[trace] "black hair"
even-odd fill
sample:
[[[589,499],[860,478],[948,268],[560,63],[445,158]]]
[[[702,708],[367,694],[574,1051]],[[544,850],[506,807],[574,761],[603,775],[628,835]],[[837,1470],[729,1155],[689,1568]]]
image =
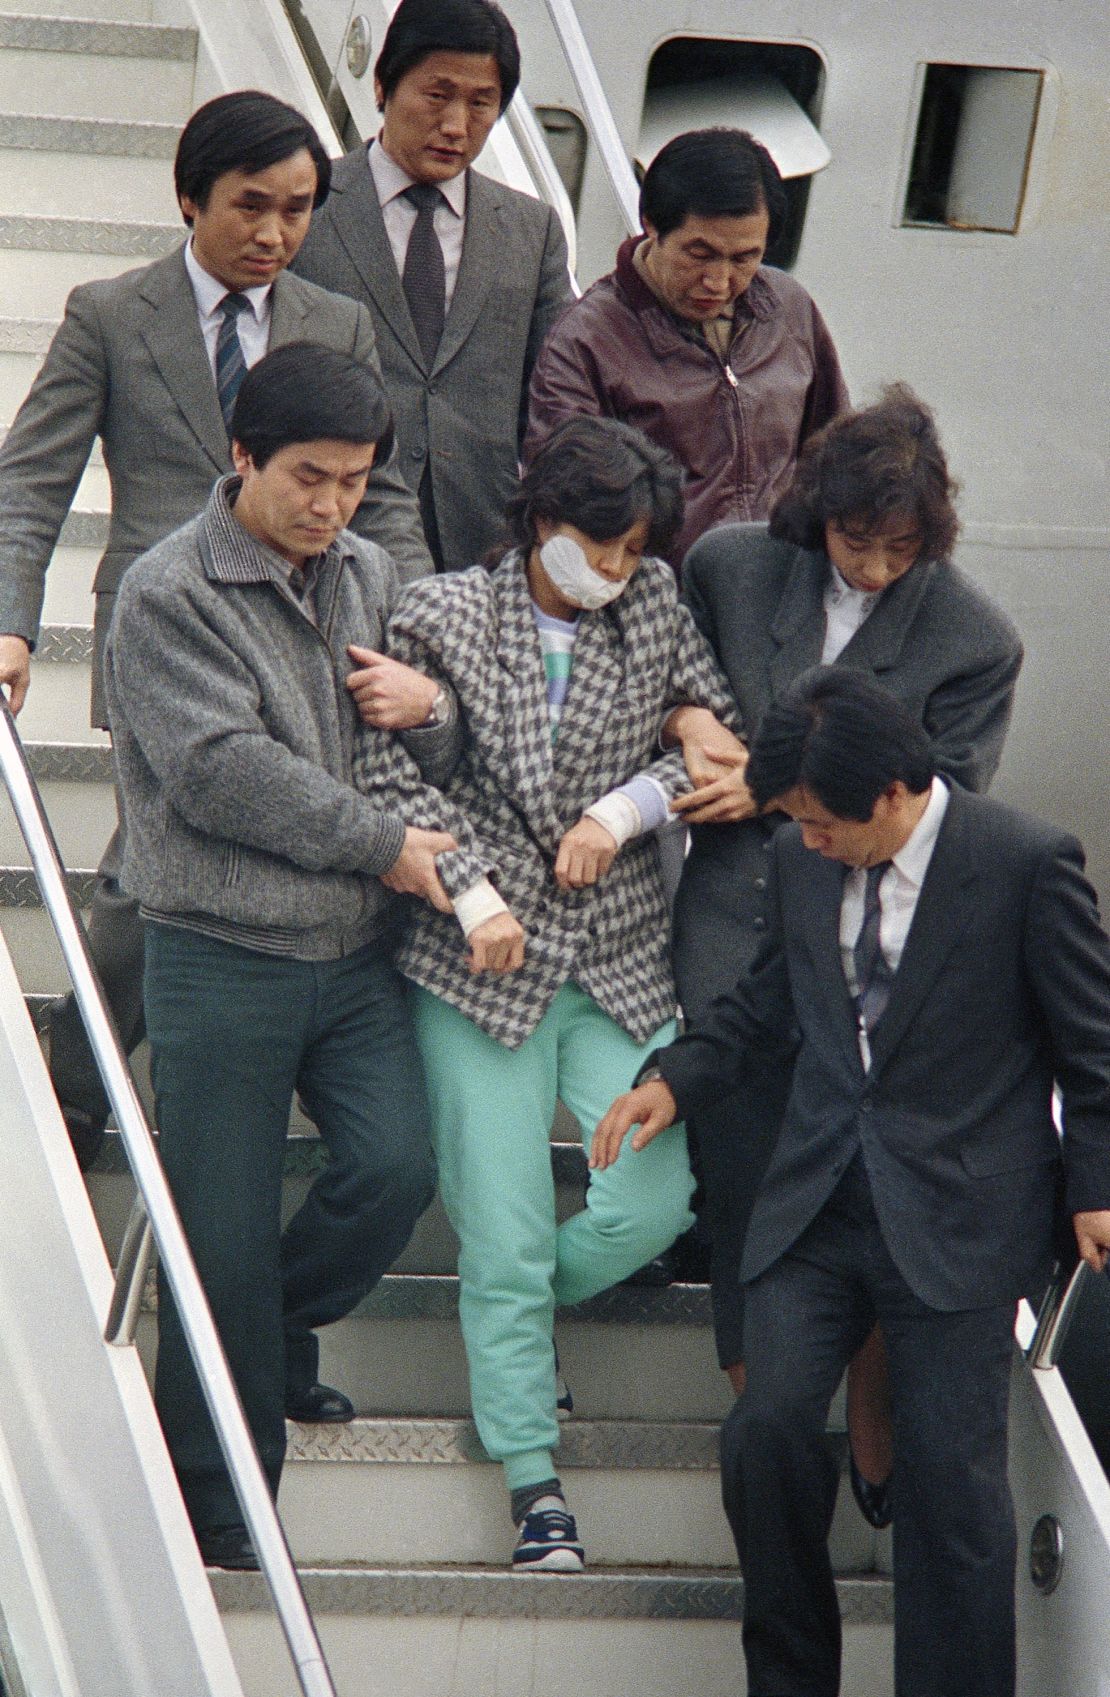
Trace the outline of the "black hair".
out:
[[[647,554],[663,553],[677,532],[683,517],[682,471],[670,453],[650,442],[638,429],[617,420],[583,415],[567,420],[544,441],[526,470],[505,514],[510,541],[526,552],[538,543],[536,520],[572,524],[592,540],[602,542],[618,537],[641,520],[648,520]]]
[[[380,88],[379,109],[383,109],[401,78],[435,51],[449,51],[491,56],[497,61],[500,83],[500,113],[506,110],[520,81],[520,54],[516,34],[507,16],[493,0],[402,0],[388,27],[375,67],[375,79]]]
[[[937,769],[931,741],[922,726],[900,701],[868,675],[846,666],[815,667],[800,675],[782,697],[769,706],[754,740],[745,777],[758,806],[762,807],[801,786],[839,819],[870,821],[877,802],[893,782],[902,781],[913,795],[926,791]]]
[[[688,131],[672,139],[655,157],[644,175],[640,198],[641,223],[649,222],[661,239],[680,226],[689,215],[708,217],[728,216],[745,217],[766,210],[769,220],[768,246],[773,243],[786,218],[787,201],[780,174],[768,150],[746,131],[722,127]]]
[[[293,107],[267,93],[249,90],[225,94],[208,101],[193,113],[180,135],[174,163],[174,180],[178,201],[187,196],[203,211],[216,179],[235,170],[254,175],[304,149],[310,153],[316,170],[316,190],[312,206],[317,209],[327,198],[331,180],[331,161],[311,123]]]
[[[770,513],[770,534],[812,550],[824,550],[826,523],[842,528],[850,521],[867,532],[877,530],[890,518],[903,514],[917,522],[922,534],[921,559],[947,560],[960,529],[954,501],[958,486],[950,475],[931,411],[904,382],[887,385],[878,404],[837,417],[808,439],[800,453],[792,482]]]
[[[381,380],[365,363],[345,353],[313,343],[299,342],[284,344],[263,357],[243,376],[232,418],[231,435],[249,455],[259,471],[278,450],[290,445],[325,439],[376,445],[376,459],[386,459],[394,444],[392,415]]]

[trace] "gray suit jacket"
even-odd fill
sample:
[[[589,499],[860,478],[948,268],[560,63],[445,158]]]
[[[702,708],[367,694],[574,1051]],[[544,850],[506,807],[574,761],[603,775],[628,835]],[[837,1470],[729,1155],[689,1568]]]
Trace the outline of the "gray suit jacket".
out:
[[[75,288],[41,369],[0,450],[0,631],[36,640],[49,561],[96,437],[100,435],[113,493],[108,542],[93,582],[97,597],[93,700],[94,722],[105,725],[99,663],[120,578],[133,559],[204,509],[215,480],[231,470],[227,435],[181,249],[150,266]],[[303,338],[347,351],[376,367],[373,328],[366,312],[285,272],[274,281],[270,346]],[[367,497],[352,526],[390,552],[405,579],[430,569],[416,506],[394,456],[372,472]]]
[[[468,173],[466,223],[461,266],[441,342],[430,368],[425,364],[386,231],[364,145],[335,164],[329,198],[316,214],[294,265],[300,274],[366,304],[373,317],[382,367],[395,412],[404,471],[414,491],[430,465],[433,499],[446,567],[467,568],[503,539],[502,514],[516,484],[531,370],[548,329],[571,298],[565,241],[556,214],[544,204],[473,171]]]
[[[802,1035],[785,1122],[749,1224],[743,1264],[744,1279],[754,1279],[792,1246],[818,1212],[857,1151],[862,1151],[883,1236],[901,1273],[922,1302],[944,1311],[1006,1303],[1031,1290],[1048,1268],[1061,1157],[1069,1212],[1110,1206],[1110,951],[1076,840],[990,798],[953,789],[886,1009],[872,1034],[872,1066],[865,1074],[838,944],[843,868],[805,849],[796,825],[775,834],[769,932],[751,970],[692,1033],[655,1057],[683,1115],[722,1096],[759,1050],[796,1022]],[[1064,1133],[1060,1143],[1051,1113],[1054,1080],[1062,1092]]]
[[[572,978],[639,1042],[646,1042],[675,1012],[674,986],[668,956],[667,912],[654,833],[623,846],[607,875],[592,887],[564,892],[554,883],[553,868],[561,838],[594,801],[642,771],[650,772],[670,798],[688,788],[680,751],[659,756],[658,735],[669,708],[690,701],[729,717],[732,708],[719,672],[684,607],[679,606],[672,571],[660,560],[645,559],[619,599],[606,609],[582,614],[557,741],[552,745],[545,669],[521,556],[513,553],[492,574],[478,568],[413,585],[402,597],[389,624],[389,652],[454,685],[468,732],[462,758],[443,790],[429,788],[397,738],[367,729],[354,772],[355,783],[383,810],[400,812],[406,823],[451,831],[460,847],[436,858],[442,880],[452,899],[488,874],[526,932],[524,968],[511,974],[474,976],[466,970],[464,939],[457,920],[420,903],[397,962],[404,973],[457,1008],[506,1047],[515,1048],[536,1028],[560,986]]]

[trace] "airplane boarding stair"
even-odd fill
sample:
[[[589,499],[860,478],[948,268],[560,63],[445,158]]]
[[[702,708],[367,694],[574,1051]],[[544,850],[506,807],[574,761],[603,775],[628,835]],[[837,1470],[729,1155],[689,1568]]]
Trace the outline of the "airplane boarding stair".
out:
[[[576,1404],[559,1457],[590,1560],[584,1575],[514,1575],[506,1565],[513,1538],[498,1471],[481,1457],[471,1425],[458,1319],[454,1239],[437,1202],[396,1267],[357,1312],[324,1334],[321,1376],[352,1395],[360,1415],[348,1428],[293,1427],[279,1508],[340,1697],[503,1697],[578,1685],[607,1697],[733,1697],[744,1688],[738,1627],[743,1592],[718,1498],[715,1432],[729,1400],[715,1360],[705,1288],[618,1289],[558,1318],[557,1341]],[[117,1257],[135,1190],[119,1133],[112,1130],[85,1188],[73,1166],[31,1026],[68,981],[19,830],[0,796],[0,1063],[7,1117],[0,1149],[4,1271],[0,1291],[0,1654],[14,1697],[59,1693],[103,1697],[212,1691],[278,1697],[299,1689],[260,1575],[209,1575],[236,1666],[231,1668],[133,1352],[101,1340],[111,1292],[109,1261]],[[175,135],[195,103],[229,86],[220,17],[232,32],[260,19],[256,82],[309,109],[306,69],[263,81],[265,67],[296,65],[297,48],[276,0],[225,9],[208,1],[68,0],[64,21],[45,0],[0,1],[0,431],[11,421],[75,282],[145,263],[182,239],[170,178]],[[43,639],[34,657],[31,693],[19,727],[80,905],[113,820],[110,755],[105,736],[88,730],[92,573],[106,534],[108,479],[95,451],[50,571]],[[874,1697],[890,1690],[889,1536],[865,1527],[844,1488],[833,1533],[847,1644],[845,1692]],[[293,1208],[322,1156],[312,1127],[294,1115],[286,1160],[286,1203]],[[586,1167],[568,1122],[560,1121],[551,1148],[561,1209],[577,1207]],[[1018,1367],[1021,1442],[1059,1447],[1044,1398]],[[109,1621],[117,1662],[84,1674],[70,1642],[91,1643]],[[138,1312],[138,1353],[149,1372],[154,1347],[154,1287],[148,1281]],[[196,1669],[192,1683],[153,1683],[147,1663]],[[832,1440],[845,1452],[839,1402]]]

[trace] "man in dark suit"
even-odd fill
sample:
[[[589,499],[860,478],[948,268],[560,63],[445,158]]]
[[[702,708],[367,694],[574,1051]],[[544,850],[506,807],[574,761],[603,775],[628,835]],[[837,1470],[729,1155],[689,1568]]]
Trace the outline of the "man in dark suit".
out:
[[[384,121],[379,136],[336,163],[328,202],[316,215],[295,266],[302,276],[364,302],[373,316],[385,380],[394,407],[403,469],[419,499],[429,545],[439,569],[468,568],[501,540],[504,509],[515,485],[532,368],[547,331],[571,297],[565,241],[555,211],[470,169],[520,81],[519,49],[511,24],[493,0],[401,0],[375,66],[375,90]]]
[[[107,727],[100,662],[120,580],[134,559],[203,509],[215,480],[231,470],[228,423],[241,375],[272,346],[305,339],[357,356],[377,371],[373,329],[368,313],[347,299],[333,296],[285,271],[329,187],[330,161],[310,124],[295,110],[265,93],[243,92],[218,97],[195,112],[182,133],[175,160],[175,185],[190,239],[181,249],[149,266],[75,289],[43,365],[0,450],[0,633],[0,678],[17,713],[28,688],[30,652],[37,637],[48,564],[96,437],[100,436],[113,493],[109,539],[96,575],[92,723]],[[91,948],[124,1044],[129,1051],[142,1038],[142,933],[134,905],[118,891],[121,845],[115,833],[102,862],[89,925]],[[52,1023],[52,1073],[79,1156],[91,1160],[106,1122],[107,1104],[72,996]],[[374,467],[353,528],[386,549],[407,579],[429,570],[418,511],[393,454]]]
[[[607,1166],[634,1123],[634,1148],[729,1086],[759,1049],[796,1023],[802,1036],[783,1131],[751,1218],[744,1255],[748,1384],[722,1434],[723,1488],[746,1582],[744,1639],[751,1697],[834,1697],[839,1688],[840,1624],[827,1546],[837,1475],[823,1438],[829,1404],[846,1364],[877,1318],[888,1346],[894,1409],[895,1668],[898,1697],[1013,1697],[1015,1528],[1006,1475],[1007,1407],[1015,1301],[1047,1275],[1061,1179],[1081,1255],[1100,1268],[1110,1245],[1110,953],[1077,841],[1050,826],[937,779],[928,738],[905,709],[875,682],[844,667],[809,671],[763,720],[747,773],[760,806],[773,801],[799,823],[776,834],[771,855],[775,884],[766,942],[747,975],[610,1110],[596,1132],[593,1164]],[[1063,1140],[1051,1115],[1054,1081],[1063,1095]]]

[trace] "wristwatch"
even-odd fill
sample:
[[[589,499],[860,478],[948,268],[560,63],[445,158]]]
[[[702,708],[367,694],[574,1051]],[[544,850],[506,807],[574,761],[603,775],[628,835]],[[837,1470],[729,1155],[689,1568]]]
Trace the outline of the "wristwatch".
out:
[[[636,1079],[636,1086],[647,1084],[654,1082],[666,1082],[662,1073],[658,1066],[651,1066]]]
[[[438,689],[428,714],[422,727],[432,727],[441,726],[447,723],[450,717],[450,703],[445,691],[442,687]]]

